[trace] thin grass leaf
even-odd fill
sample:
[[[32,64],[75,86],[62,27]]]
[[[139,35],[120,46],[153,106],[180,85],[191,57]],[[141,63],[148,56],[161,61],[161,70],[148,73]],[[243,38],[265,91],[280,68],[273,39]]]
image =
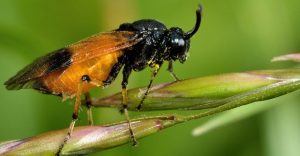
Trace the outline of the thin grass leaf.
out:
[[[264,104],[248,105],[250,106],[238,107],[240,108],[230,110],[217,115],[192,130],[192,135],[195,136],[200,136],[209,132],[213,130],[229,124],[232,123],[239,121],[254,115],[266,110],[270,108],[275,104],[272,103],[264,102]]]

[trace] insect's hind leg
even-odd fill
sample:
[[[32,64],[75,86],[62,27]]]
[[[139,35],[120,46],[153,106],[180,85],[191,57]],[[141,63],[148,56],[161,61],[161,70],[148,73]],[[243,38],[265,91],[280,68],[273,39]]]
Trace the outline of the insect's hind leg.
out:
[[[91,101],[91,97],[89,92],[85,93],[85,105],[87,108],[87,116],[89,125],[94,125],[93,119],[92,108]]]
[[[128,112],[128,102],[127,87],[129,75],[131,74],[132,69],[130,67],[126,66],[125,66],[123,70],[123,74],[122,87],[122,113],[123,111],[126,118],[128,125],[129,130],[132,142],[133,142],[133,146],[137,145],[137,143],[138,143],[136,139],[133,131],[132,128],[129,115]]]
[[[154,70],[155,71],[153,71],[151,79],[147,87],[146,91],[143,96],[142,99],[139,104],[136,108],[137,110],[141,110],[143,103],[147,96],[152,85],[153,81],[157,74],[161,66],[161,64],[156,64],[153,66]]]
[[[75,124],[78,118],[78,114],[81,103],[82,86],[83,83],[85,82],[89,82],[90,80],[89,76],[87,75],[83,75],[81,79],[81,81],[78,85],[74,107],[73,113],[72,116],[72,120],[69,127],[68,132],[58,150],[56,154],[56,156],[59,156],[64,146],[71,137]]]

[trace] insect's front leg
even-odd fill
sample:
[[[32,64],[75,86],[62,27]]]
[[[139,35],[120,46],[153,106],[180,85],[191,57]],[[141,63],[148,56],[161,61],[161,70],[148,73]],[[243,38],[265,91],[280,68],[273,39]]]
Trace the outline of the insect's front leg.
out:
[[[170,60],[168,66],[168,68],[167,69],[175,80],[175,81],[179,81],[180,80],[176,75],[173,70],[173,64],[172,60]]]
[[[83,83],[89,83],[91,80],[89,76],[87,75],[83,75],[81,78],[80,83],[78,85],[74,107],[73,113],[72,116],[72,120],[70,124],[68,132],[64,139],[62,144],[60,145],[58,150],[56,154],[58,156],[60,155],[61,151],[62,150],[64,146],[70,138],[72,134],[75,124],[78,118],[78,115],[79,109],[81,105],[81,101],[82,87]]]
[[[142,99],[139,104],[136,108],[137,110],[141,110],[143,103],[147,96],[152,85],[153,81],[157,74],[160,68],[161,68],[162,63],[163,62],[159,63],[153,65],[153,69],[154,69],[152,73],[151,79],[146,90],[146,91],[143,96]]]
[[[123,70],[123,74],[122,87],[122,107],[124,108],[122,108],[125,115],[127,121],[130,134],[133,144],[134,145],[138,144],[137,143],[137,141],[133,132],[129,116],[128,111],[128,98],[127,91],[128,79],[132,71],[132,68],[130,66],[126,65],[125,66]]]

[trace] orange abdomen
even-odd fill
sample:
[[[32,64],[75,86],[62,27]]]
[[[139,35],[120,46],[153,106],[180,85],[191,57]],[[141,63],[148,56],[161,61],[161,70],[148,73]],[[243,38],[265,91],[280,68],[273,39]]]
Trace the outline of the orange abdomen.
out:
[[[64,69],[56,71],[47,75],[41,79],[43,83],[53,94],[61,94],[65,97],[72,97],[76,94],[78,90],[78,86],[81,82],[82,75],[87,75],[91,78],[91,83],[82,83],[82,93],[88,92],[91,89],[97,86],[103,86],[103,82],[107,79],[112,68],[114,64],[118,62],[118,57],[122,55],[122,52],[115,52],[110,54],[104,55],[98,58],[94,58],[80,63],[72,64],[68,67]]]

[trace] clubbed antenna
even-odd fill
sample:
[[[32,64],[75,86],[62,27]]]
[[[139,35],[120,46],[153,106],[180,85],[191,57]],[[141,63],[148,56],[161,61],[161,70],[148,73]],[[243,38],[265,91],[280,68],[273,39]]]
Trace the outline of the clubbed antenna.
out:
[[[185,39],[188,39],[192,37],[198,30],[200,26],[202,15],[202,5],[199,5],[198,9],[196,11],[196,23],[193,29],[185,33]]]

